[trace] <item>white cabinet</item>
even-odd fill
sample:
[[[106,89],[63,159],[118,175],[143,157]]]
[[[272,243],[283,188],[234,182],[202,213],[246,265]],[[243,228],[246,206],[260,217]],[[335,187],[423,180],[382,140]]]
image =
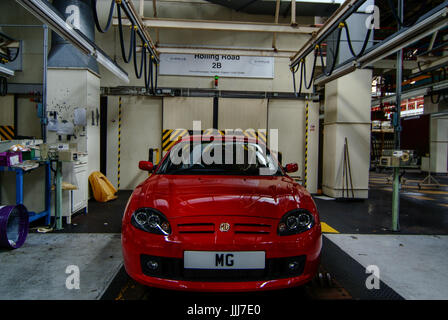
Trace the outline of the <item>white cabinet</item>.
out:
[[[71,191],[71,210],[72,214],[77,212],[85,208],[87,213],[88,191],[88,183],[87,168],[87,164],[78,164],[80,165],[75,165],[74,170],[75,177],[78,182],[78,189]]]
[[[62,217],[66,217],[66,222],[71,225],[71,216],[74,214],[84,209],[87,214],[88,206],[88,182],[87,163],[87,159],[82,159],[74,163],[73,168],[73,173],[75,182],[76,181],[78,188],[77,190],[62,190]],[[52,192],[51,206],[52,216],[56,215],[55,214],[55,194],[56,193]]]

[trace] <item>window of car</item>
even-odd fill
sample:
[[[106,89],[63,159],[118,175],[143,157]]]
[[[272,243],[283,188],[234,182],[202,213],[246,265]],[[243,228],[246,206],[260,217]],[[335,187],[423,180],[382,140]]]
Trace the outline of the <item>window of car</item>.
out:
[[[189,175],[242,175],[249,176],[272,175],[283,175],[282,170],[277,160],[273,157],[268,149],[262,145],[253,142],[243,141],[235,141],[218,140],[214,141],[182,141],[173,147],[156,172],[156,174]]]

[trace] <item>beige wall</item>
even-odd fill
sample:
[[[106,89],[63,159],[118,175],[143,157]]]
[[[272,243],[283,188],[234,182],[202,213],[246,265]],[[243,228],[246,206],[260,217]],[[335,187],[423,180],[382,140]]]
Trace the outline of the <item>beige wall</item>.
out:
[[[122,96],[122,103],[121,151],[120,172],[120,189],[132,189],[147,177],[147,173],[138,169],[138,162],[141,160],[148,160],[148,148],[161,148],[162,114],[162,100],[158,98],[127,96]],[[119,97],[108,97],[107,150],[107,176],[114,186],[117,186],[118,160],[118,103]]]
[[[214,127],[213,126],[213,98],[176,97],[163,97],[163,129],[182,129],[193,130],[193,121],[201,121],[202,130]]]
[[[224,130],[225,129],[244,129],[242,130],[251,129],[267,129],[267,99],[248,99],[226,98],[219,98],[218,119],[218,129]]]
[[[12,95],[8,95],[4,96],[0,96],[0,125],[11,125],[11,127],[14,123],[14,96]]]
[[[268,109],[268,121],[269,129],[278,129],[279,149],[283,157],[283,165],[290,163],[297,163],[299,167],[299,171],[291,175],[303,179],[305,172],[305,132],[306,128],[305,113],[305,107],[307,102],[295,100],[269,100]],[[309,106],[308,149],[308,160],[307,189],[312,193],[317,193],[318,148],[319,130],[319,115],[318,104],[310,102],[308,102]]]
[[[40,120],[37,115],[37,110],[36,105],[37,103],[29,100],[29,97],[18,97],[18,135],[25,136],[29,136],[39,138],[41,138],[41,127]]]

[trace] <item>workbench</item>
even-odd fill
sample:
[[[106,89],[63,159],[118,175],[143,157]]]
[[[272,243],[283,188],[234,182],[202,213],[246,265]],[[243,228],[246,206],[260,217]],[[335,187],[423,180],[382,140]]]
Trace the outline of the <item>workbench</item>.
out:
[[[46,179],[45,184],[45,210],[41,212],[37,212],[29,211],[29,221],[31,222],[39,219],[45,217],[46,219],[46,224],[49,225],[51,216],[51,206],[50,208],[51,200],[51,178],[50,161],[39,161],[39,167],[44,166],[46,171],[45,175]],[[23,193],[24,180],[23,178],[25,173],[33,171],[37,168],[26,171],[20,168],[0,166],[0,172],[5,171],[10,171],[15,172],[16,180],[16,204],[23,204],[24,192]]]

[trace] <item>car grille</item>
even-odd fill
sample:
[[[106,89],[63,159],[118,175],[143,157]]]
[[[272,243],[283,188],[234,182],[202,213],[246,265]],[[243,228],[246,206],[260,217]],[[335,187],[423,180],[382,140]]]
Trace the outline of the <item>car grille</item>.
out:
[[[198,233],[196,234],[210,233],[214,233],[215,229],[215,225],[212,223],[182,223],[184,224],[179,224],[177,225],[179,234],[191,234]]]
[[[303,273],[306,261],[306,255],[291,257],[266,259],[266,268],[261,270],[238,270],[192,269],[185,269],[183,266],[183,259],[179,258],[170,258],[145,255],[141,255],[140,259],[142,271],[145,275],[159,278],[176,280],[193,281],[224,282],[264,281],[269,280],[288,278],[299,276]],[[158,268],[154,269],[148,268],[148,264],[151,260],[157,262]],[[295,270],[289,270],[288,265],[293,262],[299,265]]]
[[[260,224],[240,223],[235,223],[234,226],[234,233],[237,234],[269,234],[272,226],[268,224]]]
[[[267,235],[271,233],[272,228],[272,224],[260,223],[230,223],[231,225],[229,232],[236,234],[261,235]],[[216,223],[203,222],[199,223],[181,223],[177,224],[177,230],[179,234],[212,234],[219,230],[219,224],[217,228],[215,224]]]

